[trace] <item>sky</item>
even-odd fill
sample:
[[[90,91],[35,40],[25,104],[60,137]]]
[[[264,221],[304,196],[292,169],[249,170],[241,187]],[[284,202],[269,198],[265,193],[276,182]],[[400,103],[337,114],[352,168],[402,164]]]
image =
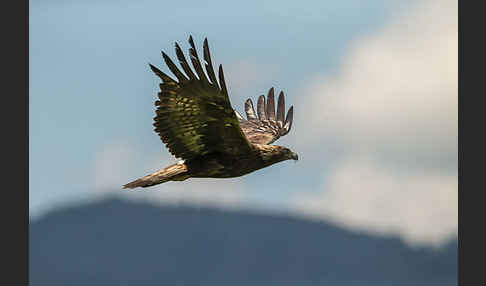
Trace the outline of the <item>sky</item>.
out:
[[[36,219],[54,209],[81,204],[111,196],[163,204],[191,203],[274,212],[288,212],[313,219],[325,220],[353,230],[397,236],[412,245],[439,246],[457,237],[457,153],[458,43],[457,2],[446,0],[409,1],[308,1],[306,5],[293,1],[250,1],[230,3],[226,1],[82,1],[30,0],[29,63],[30,114],[29,147],[29,206],[31,219]],[[161,50],[175,59],[174,42],[178,42],[187,53],[189,35],[193,36],[196,46],[201,49],[204,38],[208,38],[214,65],[223,65],[232,106],[242,114],[245,99],[265,94],[272,87],[285,92],[287,106],[294,105],[294,122],[291,132],[275,143],[290,148],[299,154],[299,162],[286,161],[238,178],[228,179],[192,179],[182,182],[171,182],[147,189],[130,191],[120,190],[123,184],[175,162],[153,130],[154,105],[160,80],[149,70],[148,62],[169,73],[162,60]]]

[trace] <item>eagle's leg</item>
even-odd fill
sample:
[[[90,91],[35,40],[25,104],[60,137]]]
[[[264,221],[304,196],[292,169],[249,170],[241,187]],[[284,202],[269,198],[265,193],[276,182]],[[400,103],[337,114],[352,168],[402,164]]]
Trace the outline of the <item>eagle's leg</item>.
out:
[[[147,187],[159,184],[170,181],[183,181],[187,179],[191,176],[186,165],[182,161],[177,163],[169,166],[165,168],[143,177],[127,184],[122,187],[124,188],[128,188],[132,189],[138,187]]]

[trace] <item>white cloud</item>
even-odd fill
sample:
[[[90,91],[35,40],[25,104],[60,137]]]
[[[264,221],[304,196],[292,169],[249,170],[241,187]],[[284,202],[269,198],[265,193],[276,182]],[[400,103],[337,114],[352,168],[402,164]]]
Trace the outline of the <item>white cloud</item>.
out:
[[[457,154],[458,42],[457,1],[434,0],[420,2],[413,13],[403,14],[377,34],[357,40],[342,65],[338,74],[333,77],[315,76],[302,91],[302,100],[296,104],[306,114],[296,114],[296,121],[306,122],[307,134],[295,139],[299,148],[318,152],[324,146],[329,150],[339,150],[331,162],[331,173],[325,175],[330,178],[319,195],[305,195],[297,199],[297,209],[306,211],[305,203],[312,206],[311,214],[318,213],[345,224],[379,231],[399,233],[412,242],[427,242],[436,243],[457,234]]]
[[[387,234],[398,235],[412,244],[426,244],[439,245],[456,237],[457,229],[457,179],[456,175],[432,174],[428,173],[408,175],[391,172],[387,169],[380,169],[374,164],[366,161],[353,159],[336,168],[322,188],[325,190],[317,194],[302,195],[296,198],[293,203],[296,210],[312,217],[322,218],[350,228]]]
[[[305,114],[305,120],[312,122],[319,133],[329,135],[340,144],[344,143],[356,149],[361,149],[366,152],[404,152],[411,151],[417,155],[435,154],[449,156],[457,151],[457,105],[458,83],[457,79],[458,61],[458,53],[457,8],[455,14],[450,7],[458,4],[450,1],[431,1],[423,7],[417,7],[418,15],[403,17],[380,34],[362,39],[357,42],[343,64],[341,74],[334,78],[316,77],[304,92],[311,95],[311,99],[303,104],[309,107],[310,111]]]

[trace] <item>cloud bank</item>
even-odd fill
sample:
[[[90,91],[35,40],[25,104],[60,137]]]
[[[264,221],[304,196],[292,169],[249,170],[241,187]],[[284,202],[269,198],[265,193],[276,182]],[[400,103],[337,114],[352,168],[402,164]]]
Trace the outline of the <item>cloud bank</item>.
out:
[[[321,190],[317,193],[305,193],[294,198],[289,206],[302,213],[327,219],[354,228],[403,236],[409,243],[425,243],[440,244],[457,235],[457,203],[458,53],[458,10],[456,1],[435,1],[420,1],[411,14],[402,14],[378,33],[359,39],[355,42],[335,76],[314,76],[300,92],[302,100],[296,104],[305,114],[300,113],[296,121],[305,122],[306,133],[300,133],[294,144],[310,152],[321,152],[326,149],[329,165],[323,175]]]

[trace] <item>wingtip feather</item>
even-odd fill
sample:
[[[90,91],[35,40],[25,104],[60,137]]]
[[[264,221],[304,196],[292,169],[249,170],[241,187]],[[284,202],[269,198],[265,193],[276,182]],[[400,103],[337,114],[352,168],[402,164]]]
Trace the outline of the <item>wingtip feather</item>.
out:
[[[255,112],[252,100],[249,97],[245,102],[245,111],[248,120],[257,120],[257,116]]]
[[[259,120],[263,120],[262,121],[267,119],[266,116],[266,102],[265,97],[264,95],[260,95],[258,99],[257,106],[257,111]]]
[[[223,92],[223,94],[228,95],[226,84],[225,82],[223,69],[222,64],[220,64],[218,69],[218,73],[220,82],[221,89]]]
[[[205,62],[206,71],[211,82],[215,87],[219,89],[218,81],[217,81],[215,73],[213,67],[209,50],[208,41],[206,37],[203,44],[203,57],[206,63]]]
[[[267,96],[266,111],[266,116],[268,120],[270,120],[274,121],[275,119],[275,106],[274,93],[274,89],[272,86],[268,92]]]
[[[277,109],[277,122],[281,128],[282,126],[283,128],[283,124],[285,116],[285,100],[283,91],[281,91],[278,98]]]
[[[189,43],[191,47],[189,49],[190,58],[193,66],[199,78],[199,80],[202,80],[205,84],[209,84],[209,81],[204,72],[199,58],[197,52],[192,36],[190,36],[189,39]]]
[[[293,104],[289,109],[287,113],[287,115],[285,121],[284,127],[286,131],[285,134],[287,134],[291,129],[293,121]]]

